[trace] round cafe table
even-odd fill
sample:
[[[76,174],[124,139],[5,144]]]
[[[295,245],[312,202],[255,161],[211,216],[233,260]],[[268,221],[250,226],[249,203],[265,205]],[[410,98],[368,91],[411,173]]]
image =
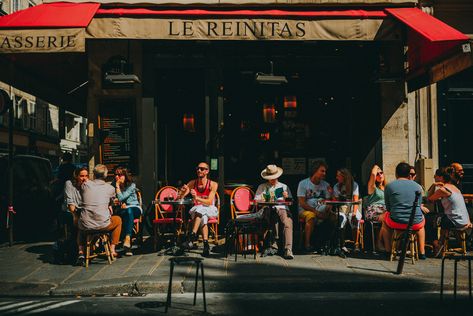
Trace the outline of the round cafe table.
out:
[[[355,201],[349,200],[342,201],[340,200],[325,200],[321,203],[328,205],[333,205],[336,210],[337,220],[337,224],[335,232],[334,240],[332,240],[331,244],[330,255],[337,255],[343,258],[347,258],[341,248],[341,243],[340,238],[341,238],[340,215],[340,210],[341,206],[346,205],[350,206],[360,204],[362,200]]]
[[[255,205],[258,207],[269,207],[271,211],[275,210],[277,206],[291,206],[293,201],[285,200],[266,201],[260,200],[254,200],[250,202],[251,205]],[[277,252],[277,250],[271,247],[271,243],[272,242],[267,242],[267,246],[263,251],[261,256],[264,257],[270,255],[275,255]],[[271,226],[268,229],[267,235],[268,240],[272,241],[273,237],[274,238],[273,234],[273,230]]]
[[[177,213],[182,210],[182,207],[194,205],[193,199],[187,199],[183,199],[171,200],[154,200],[152,204],[166,205],[170,205],[174,206],[172,210],[173,222],[173,240],[171,246],[168,248],[164,249],[164,251],[159,253],[159,255],[167,254],[171,254],[175,256],[182,254],[182,249],[177,246],[177,230],[176,221]]]

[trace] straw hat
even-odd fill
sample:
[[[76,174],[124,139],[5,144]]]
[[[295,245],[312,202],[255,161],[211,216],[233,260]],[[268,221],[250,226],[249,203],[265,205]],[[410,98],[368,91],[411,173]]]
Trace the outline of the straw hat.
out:
[[[267,167],[261,172],[261,176],[263,179],[270,180],[279,178],[282,174],[283,173],[283,169],[274,165],[267,165]]]

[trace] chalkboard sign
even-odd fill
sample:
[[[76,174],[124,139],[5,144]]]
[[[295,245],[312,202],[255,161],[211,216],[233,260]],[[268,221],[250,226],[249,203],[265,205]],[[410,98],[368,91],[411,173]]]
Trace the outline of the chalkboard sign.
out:
[[[101,162],[106,165],[111,175],[118,166],[125,167],[134,174],[137,174],[135,125],[134,107],[134,100],[115,100],[103,102],[100,107],[100,129],[102,141],[101,148]]]

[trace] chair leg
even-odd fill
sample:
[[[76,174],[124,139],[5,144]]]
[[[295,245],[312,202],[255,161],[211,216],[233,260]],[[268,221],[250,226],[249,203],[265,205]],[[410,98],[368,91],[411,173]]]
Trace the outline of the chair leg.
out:
[[[391,252],[390,261],[392,261],[396,258],[397,244],[397,240],[398,236],[397,231],[394,231],[392,239],[392,247]]]
[[[155,253],[157,250],[157,224],[153,224],[153,247]]]
[[[375,252],[376,252],[376,244],[375,237],[374,222],[369,222],[370,224],[371,230],[372,246],[372,251]]]
[[[109,264],[113,263],[112,262],[112,258],[110,244],[109,240],[107,235],[103,235],[102,237],[102,241]]]
[[[412,233],[409,237],[410,242],[410,246],[411,256],[412,264],[415,264],[415,241],[413,236]]]
[[[87,234],[86,237],[86,258],[85,267],[88,268],[90,257],[90,251],[91,239],[90,235]]]
[[[214,228],[214,237],[215,245],[218,245],[219,241],[218,238],[218,224],[213,224]]]

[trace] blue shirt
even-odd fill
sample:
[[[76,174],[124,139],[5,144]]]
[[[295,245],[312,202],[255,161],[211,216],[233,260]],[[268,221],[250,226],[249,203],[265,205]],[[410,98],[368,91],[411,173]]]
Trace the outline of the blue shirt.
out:
[[[118,193],[117,191],[117,196],[118,200],[122,203],[124,203],[128,206],[140,206],[137,195],[136,190],[136,184],[132,183],[122,191]]]
[[[390,216],[393,221],[397,223],[406,224],[408,223],[415,198],[415,192],[418,191],[422,193],[422,187],[414,181],[410,180],[395,180],[387,185],[384,192],[386,208],[390,212]],[[420,207],[421,203],[421,197],[419,197],[416,208],[414,220],[414,225],[423,221],[423,215]]]

